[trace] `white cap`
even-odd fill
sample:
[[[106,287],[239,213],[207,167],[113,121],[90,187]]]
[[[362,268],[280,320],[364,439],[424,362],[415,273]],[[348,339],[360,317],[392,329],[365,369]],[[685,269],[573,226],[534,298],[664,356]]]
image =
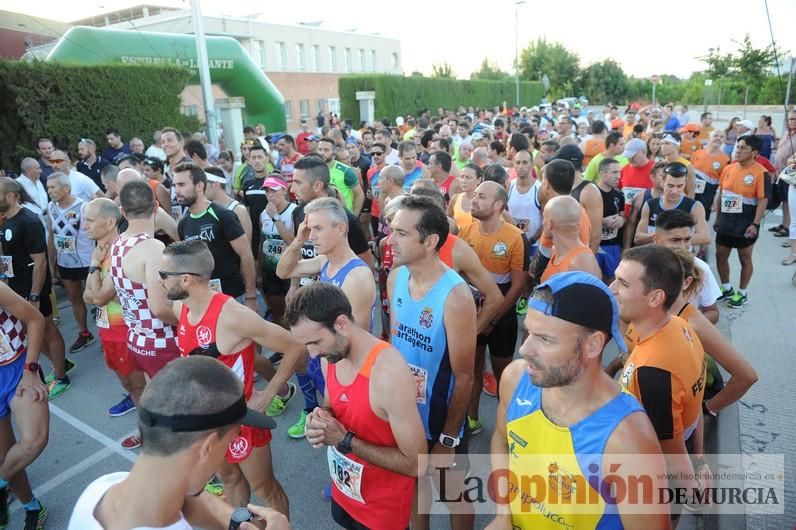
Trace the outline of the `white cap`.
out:
[[[208,182],[213,182],[225,184],[227,182],[225,178],[218,176],[212,173],[205,172],[206,177]]]
[[[736,123],[744,127],[749,130],[750,130],[754,129],[755,125],[752,121],[747,119],[748,120],[742,120]]]

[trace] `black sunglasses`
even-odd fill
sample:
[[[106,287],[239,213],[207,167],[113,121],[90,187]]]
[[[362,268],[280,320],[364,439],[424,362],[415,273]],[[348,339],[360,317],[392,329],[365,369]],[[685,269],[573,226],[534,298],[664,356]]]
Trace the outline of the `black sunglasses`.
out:
[[[199,273],[183,271],[168,271],[158,270],[158,274],[161,280],[165,280],[169,277],[185,275],[189,275],[198,277],[202,277]]]
[[[377,156],[381,156],[385,153],[381,152],[376,152],[375,151],[371,152],[372,155]]]

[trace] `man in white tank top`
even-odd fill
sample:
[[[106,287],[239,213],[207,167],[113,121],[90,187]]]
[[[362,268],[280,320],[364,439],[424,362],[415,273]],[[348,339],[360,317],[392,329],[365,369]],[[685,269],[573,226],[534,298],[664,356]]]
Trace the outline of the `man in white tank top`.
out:
[[[542,209],[537,195],[539,184],[531,176],[532,159],[530,153],[524,149],[515,154],[514,165],[517,172],[517,179],[511,182],[508,194],[508,208],[509,221],[523,231],[525,237],[531,245],[535,245],[542,232]]]

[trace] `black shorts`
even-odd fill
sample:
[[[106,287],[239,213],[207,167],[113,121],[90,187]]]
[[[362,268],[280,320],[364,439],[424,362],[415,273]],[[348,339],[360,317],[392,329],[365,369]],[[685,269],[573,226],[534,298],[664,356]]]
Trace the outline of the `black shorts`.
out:
[[[465,427],[463,436],[460,440],[459,444],[455,449],[454,454],[456,455],[454,460],[457,465],[457,470],[469,470],[469,436],[467,428]],[[433,440],[427,440],[428,452],[430,453],[434,446],[439,443],[439,436]]]
[[[715,239],[716,245],[730,248],[741,249],[749,247],[755,244],[758,238],[751,239],[744,237],[739,237],[718,233],[717,232]]]
[[[265,296],[285,296],[290,288],[290,280],[284,280],[278,277],[273,269],[267,267],[263,267],[262,274],[262,289]]]
[[[510,358],[514,355],[518,333],[518,325],[516,313],[512,307],[499,319],[497,324],[488,335],[479,334],[477,337],[477,344],[481,346],[486,345],[489,349],[490,355],[500,358]]]
[[[88,275],[89,267],[73,268],[67,268],[58,266],[59,274],[60,278],[64,280],[85,281]]]
[[[50,317],[53,313],[53,309],[51,297],[49,291],[48,293],[40,295],[39,302],[39,311],[45,318]]]

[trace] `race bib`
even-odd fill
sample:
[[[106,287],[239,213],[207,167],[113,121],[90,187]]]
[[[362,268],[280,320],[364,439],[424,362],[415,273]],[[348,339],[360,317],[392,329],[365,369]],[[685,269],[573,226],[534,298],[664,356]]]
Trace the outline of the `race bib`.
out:
[[[363,464],[354,461],[341,453],[333,446],[329,446],[327,452],[330,475],[338,490],[348,497],[361,503],[366,504],[361,494],[361,486],[364,468]]]
[[[636,195],[641,192],[642,194],[645,190],[642,188],[638,188],[626,187],[621,190],[623,192],[626,204],[630,204],[633,200]]]
[[[416,392],[416,401],[420,404],[426,404],[427,375],[428,373],[426,369],[409,364],[409,367],[417,387]]]
[[[732,214],[742,213],[743,210],[742,205],[742,196],[737,194],[726,191],[722,193],[721,200],[721,212]]]
[[[110,328],[108,315],[107,310],[105,306],[98,306],[96,312],[96,316],[95,320],[98,328],[108,329]]]
[[[57,253],[66,254],[76,254],[76,238],[73,236],[69,236],[54,234],[54,242]]]
[[[0,256],[0,278],[14,278],[14,273],[12,256]]]
[[[268,239],[265,243],[264,254],[268,257],[277,259],[281,256],[284,251],[285,245],[284,241],[280,239]]]
[[[697,178],[696,181],[695,193],[697,194],[701,194],[704,192],[706,185],[706,181],[702,179]]]
[[[13,350],[6,334],[0,331],[0,363],[5,362],[12,358],[16,355],[16,351]]]
[[[607,240],[611,240],[617,237],[619,230],[619,228],[612,229],[604,226],[602,228],[602,233],[601,240],[605,241]]]
[[[172,216],[175,220],[179,220],[182,215],[182,208],[180,205],[176,204],[172,204],[171,207],[171,212]]]
[[[517,226],[523,233],[527,232],[530,225],[530,220],[528,219],[516,219],[515,221]]]
[[[484,295],[475,287],[468,283],[468,287],[469,287],[474,300],[476,309],[476,313],[479,314],[484,305],[485,299]]]
[[[212,291],[217,293],[221,293],[222,292],[220,279],[213,279],[209,280],[209,286]]]

